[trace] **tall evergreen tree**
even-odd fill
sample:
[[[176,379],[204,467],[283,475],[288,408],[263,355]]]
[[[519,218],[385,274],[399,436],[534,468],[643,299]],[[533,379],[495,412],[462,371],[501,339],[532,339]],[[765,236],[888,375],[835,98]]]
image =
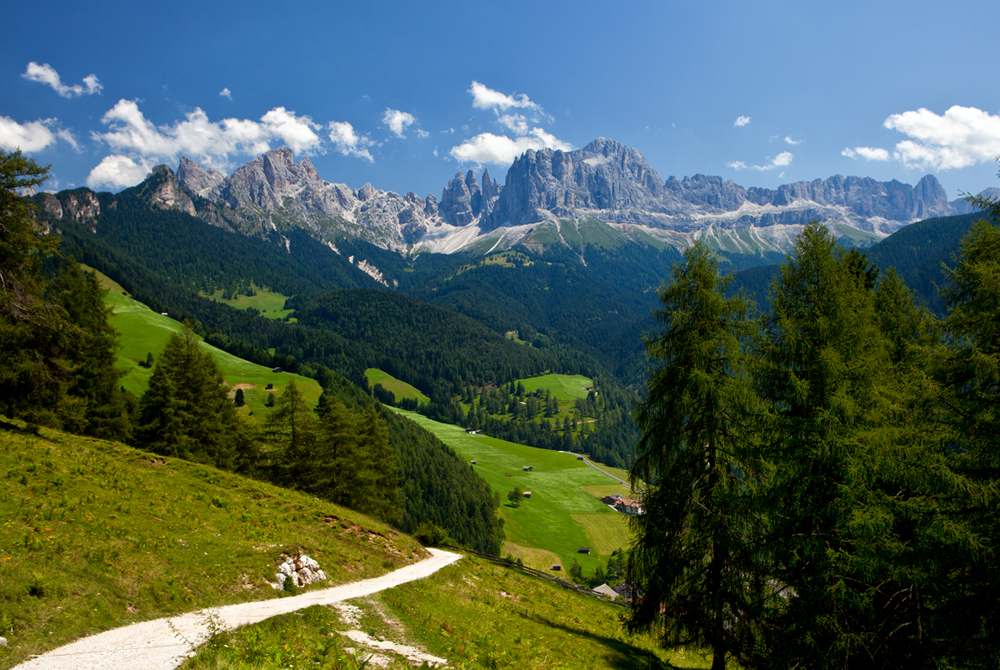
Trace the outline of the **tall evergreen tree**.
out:
[[[981,201],[994,221],[980,220],[963,239],[955,268],[948,275],[948,282],[943,293],[950,310],[945,323],[955,343],[942,368],[942,377],[945,385],[950,435],[957,452],[958,468],[978,485],[962,502],[959,513],[973,526],[977,541],[962,556],[952,556],[957,563],[949,581],[954,598],[945,612],[950,627],[951,651],[956,665],[965,664],[971,667],[1000,667],[1000,647],[995,643],[1000,636],[1000,454],[1000,200]]]
[[[725,285],[711,251],[700,242],[686,252],[683,264],[675,266],[672,282],[660,289],[661,309],[654,314],[664,330],[645,342],[652,366],[646,392],[637,409],[636,422],[643,433],[630,474],[633,487],[646,486],[643,498],[645,513],[630,518],[635,538],[628,566],[628,581],[638,589],[628,624],[631,630],[657,628],[665,645],[694,644],[713,649],[713,669],[725,669],[727,658],[754,646],[756,612],[762,600],[764,575],[757,560],[759,554],[750,487],[754,472],[751,443],[750,409],[753,403],[741,353],[741,341],[752,332],[746,300],[740,297],[724,298]]]
[[[106,439],[128,440],[131,434],[131,420],[129,414],[129,404],[119,383],[125,372],[116,368],[117,333],[108,321],[112,311],[104,302],[105,291],[93,273],[86,272],[73,260],[65,263],[48,291],[48,297],[65,311],[68,321],[77,328],[72,336],[74,346],[68,357],[73,367],[73,377],[67,391],[77,402],[80,412],[64,421],[64,426],[69,430]]]
[[[273,410],[267,421],[265,432],[268,440],[268,446],[272,451],[271,461],[275,476],[279,482],[287,486],[309,490],[315,485],[316,473],[313,469],[317,437],[317,421],[315,415],[304,399],[295,381],[291,380],[277,399]]]
[[[140,445],[162,454],[210,464],[228,470],[236,469],[237,463],[247,462],[245,451],[255,449],[248,431],[229,398],[221,372],[209,353],[202,348],[196,335],[186,328],[182,334],[173,333],[154,369],[147,392],[140,401],[136,440]]]
[[[41,269],[42,259],[57,253],[58,239],[44,234],[32,214],[32,209],[21,196],[24,189],[34,188],[47,178],[48,169],[23,156],[20,151],[8,152],[0,150],[0,412],[36,423],[60,427],[64,416],[79,416],[80,406],[67,395],[72,375],[72,364],[68,357],[72,344],[73,326],[68,323],[62,310],[43,298],[45,284]]]
[[[844,252],[825,228],[811,223],[803,232],[771,291],[772,313],[760,349],[763,365],[755,376],[761,396],[772,403],[774,415],[767,452],[772,473],[763,498],[771,527],[768,544],[773,553],[771,575],[786,597],[769,610],[766,620],[767,653],[748,664],[766,667],[932,667],[942,652],[928,625],[947,590],[947,567],[939,557],[968,542],[968,529],[955,522],[942,502],[966,486],[949,468],[951,456],[933,425],[933,386],[926,384],[924,371],[899,343],[918,340],[901,316],[914,316],[896,287],[888,286],[878,301],[873,290],[874,272],[858,255]],[[877,305],[896,307],[880,315]]]

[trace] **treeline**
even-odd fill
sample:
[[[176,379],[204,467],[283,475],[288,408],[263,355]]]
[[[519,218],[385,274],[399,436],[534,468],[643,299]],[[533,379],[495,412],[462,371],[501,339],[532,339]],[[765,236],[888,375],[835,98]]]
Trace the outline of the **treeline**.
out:
[[[807,225],[770,289],[771,313],[754,316],[743,297],[727,295],[710,250],[695,245],[661,293],[660,330],[650,343],[653,370],[637,415],[642,434],[632,478],[647,482],[645,513],[630,519],[637,537],[626,575],[637,591],[629,628],[658,630],[665,644],[696,644],[714,649],[716,669],[732,658],[745,668],[907,668],[996,667],[1000,659],[1000,514],[1000,203],[992,202],[993,224],[980,220],[966,236],[942,295],[949,312],[942,322],[924,309],[893,269],[883,273],[860,251],[845,251],[820,224]]]
[[[574,401],[574,418],[566,417],[560,422],[551,420],[558,412],[558,404],[552,396],[541,391],[525,393],[523,386],[512,381],[497,388],[484,389],[477,395],[470,385],[463,392],[462,399],[471,406],[464,411],[457,396],[443,402],[422,402],[406,398],[397,399],[393,393],[376,384],[372,390],[373,397],[383,403],[417,412],[437,421],[461,426],[469,430],[482,431],[489,436],[542,449],[582,451],[594,460],[615,467],[630,468],[638,435],[631,414],[634,398],[632,393],[616,385],[609,379],[598,377],[595,383],[603,389],[600,398],[592,391],[587,398]]]

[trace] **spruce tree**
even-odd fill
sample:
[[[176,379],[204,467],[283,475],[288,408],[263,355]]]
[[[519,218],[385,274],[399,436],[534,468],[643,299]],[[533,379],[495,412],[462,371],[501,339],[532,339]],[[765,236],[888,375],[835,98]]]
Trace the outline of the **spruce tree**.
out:
[[[723,296],[725,285],[711,251],[700,242],[686,251],[683,264],[675,267],[671,283],[660,288],[660,310],[654,314],[662,329],[645,342],[651,368],[646,390],[635,414],[642,435],[630,476],[633,487],[647,486],[642,496],[645,513],[629,518],[635,539],[628,565],[627,579],[638,590],[628,624],[631,630],[657,629],[665,646],[695,644],[713,649],[713,669],[725,668],[728,655],[739,657],[745,648],[753,646],[755,616],[763,588],[763,576],[758,563],[751,486],[754,471],[749,411],[753,404],[741,354],[741,340],[753,332],[744,298]]]

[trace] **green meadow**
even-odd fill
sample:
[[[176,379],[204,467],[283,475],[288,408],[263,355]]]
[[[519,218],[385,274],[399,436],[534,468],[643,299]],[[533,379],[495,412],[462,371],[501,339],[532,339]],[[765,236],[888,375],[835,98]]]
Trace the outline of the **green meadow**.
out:
[[[474,469],[501,497],[507,542],[532,550],[545,550],[558,556],[565,569],[576,559],[588,574],[606,560],[611,552],[629,545],[625,516],[612,510],[586,489],[593,487],[615,486],[614,480],[591,468],[571,454],[529,447],[482,435],[468,435],[463,428],[433,421],[414,412],[394,410],[428,429],[466,460],[475,462]],[[516,508],[508,503],[506,496],[515,486],[533,494]],[[544,561],[549,557],[538,551],[525,553]],[[577,549],[591,546],[591,555],[578,554]],[[534,565],[525,561],[532,567],[548,570],[552,564]],[[522,471],[524,466],[531,466],[531,472]]]
[[[383,371],[375,368],[370,368],[365,371],[366,377],[373,388],[378,383],[385,389],[393,393],[397,399],[414,399],[422,403],[426,403],[430,401],[428,397],[411,385],[394,377]]]
[[[543,390],[548,389],[557,400],[563,402],[571,402],[577,399],[585,399],[589,392],[586,387],[592,387],[593,383],[589,378],[579,375],[548,374],[524,379],[516,380],[523,385],[527,393],[532,393],[540,389]]]
[[[240,294],[228,300],[222,298],[224,291],[220,289],[211,294],[203,293],[203,297],[228,305],[234,308],[244,310],[249,307],[258,310],[263,317],[280,320],[291,314],[293,310],[283,308],[288,296],[273,292],[265,288],[254,286],[255,296],[249,296]]]
[[[128,372],[121,382],[123,387],[137,396],[143,395],[147,389],[153,370],[142,366],[150,352],[157,361],[172,333],[183,332],[183,325],[174,319],[154,312],[143,304],[123,294],[120,287],[116,289],[106,282],[110,286],[104,302],[114,310],[109,322],[119,333],[118,366]],[[231,389],[232,396],[238,388],[243,390],[246,404],[240,411],[245,415],[259,421],[268,415],[270,411],[266,404],[271,393],[278,397],[290,380],[294,380],[311,406],[317,403],[322,390],[317,381],[301,376],[288,373],[275,373],[269,368],[249,362],[203,342],[201,346],[211,353]],[[272,391],[265,390],[268,384],[274,385]]]

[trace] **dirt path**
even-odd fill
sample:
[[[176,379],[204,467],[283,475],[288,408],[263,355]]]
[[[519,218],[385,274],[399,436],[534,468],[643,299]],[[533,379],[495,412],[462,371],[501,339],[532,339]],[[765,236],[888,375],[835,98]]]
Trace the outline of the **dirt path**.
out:
[[[585,464],[610,478],[622,484],[631,490],[632,490],[631,485],[627,482],[618,478],[602,469],[585,457],[582,458]],[[576,454],[572,452],[566,452],[574,455],[575,456],[584,456],[581,454]]]
[[[198,645],[208,637],[210,616],[223,630],[258,622],[271,617],[316,605],[326,605],[365,596],[428,576],[461,558],[459,554],[429,548],[430,558],[379,577],[306,593],[298,596],[207,609],[176,616],[126,626],[76,641],[16,666],[14,670],[172,670],[193,654],[192,645]]]

